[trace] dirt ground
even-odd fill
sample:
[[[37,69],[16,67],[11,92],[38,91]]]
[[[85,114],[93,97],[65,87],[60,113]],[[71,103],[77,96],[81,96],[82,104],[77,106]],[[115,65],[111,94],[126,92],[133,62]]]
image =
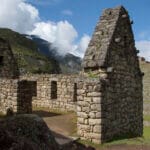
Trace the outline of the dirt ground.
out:
[[[142,145],[135,145],[137,146],[131,145],[118,145],[110,146],[99,148],[94,148],[87,145],[88,146],[86,146],[82,144],[77,142],[70,142],[73,140],[72,137],[73,136],[75,136],[76,128],[76,122],[75,124],[76,119],[75,119],[76,117],[74,113],[72,113],[62,114],[43,111],[39,110],[41,111],[34,111],[35,114],[37,114],[42,117],[48,126],[52,131],[54,135],[57,142],[61,145],[66,145],[64,150],[150,150],[150,146]],[[68,144],[66,143],[71,143],[72,144]]]

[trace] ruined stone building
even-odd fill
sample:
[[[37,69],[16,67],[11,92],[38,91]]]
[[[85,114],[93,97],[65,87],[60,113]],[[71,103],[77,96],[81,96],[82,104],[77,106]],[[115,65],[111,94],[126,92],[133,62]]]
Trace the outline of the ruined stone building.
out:
[[[0,108],[2,112],[6,112],[10,109],[18,113],[31,113],[34,106],[39,107],[58,108],[56,109],[74,110],[77,114],[77,131],[81,139],[85,139],[96,143],[100,143],[108,141],[114,138],[129,136],[141,136],[143,131],[143,107],[142,84],[142,74],[139,67],[139,63],[135,46],[134,38],[131,26],[131,22],[127,11],[122,6],[111,9],[106,9],[103,13],[96,27],[91,40],[85,54],[82,65],[83,71],[78,75],[47,75],[49,74],[41,75],[31,75],[19,76],[17,66],[13,57],[9,44],[5,41],[1,39],[0,42],[0,65],[1,63],[0,74],[1,77],[0,82]]]

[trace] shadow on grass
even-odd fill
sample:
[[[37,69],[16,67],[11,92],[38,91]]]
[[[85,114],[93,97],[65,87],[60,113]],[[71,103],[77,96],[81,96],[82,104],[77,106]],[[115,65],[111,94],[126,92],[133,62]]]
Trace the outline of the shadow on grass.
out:
[[[60,146],[61,150],[97,150],[95,148],[91,146],[87,146],[79,142],[77,141],[79,140],[75,140],[71,139],[73,138],[67,137],[59,133],[57,133],[53,131],[52,130],[52,134],[54,135],[56,141]]]
[[[42,110],[34,110],[32,113],[37,115],[41,117],[50,117],[62,115],[63,114],[58,113],[50,112]]]

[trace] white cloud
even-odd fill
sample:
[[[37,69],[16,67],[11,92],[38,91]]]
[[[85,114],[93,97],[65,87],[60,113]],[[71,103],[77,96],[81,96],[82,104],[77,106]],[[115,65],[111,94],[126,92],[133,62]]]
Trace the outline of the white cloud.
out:
[[[78,56],[83,57],[86,49],[87,49],[89,43],[91,38],[89,37],[91,36],[85,35],[81,38],[79,45],[78,43],[78,46],[75,52],[76,52],[76,56],[77,54]]]
[[[36,8],[31,5],[24,2],[24,0],[1,0],[0,9],[0,27],[10,28],[14,30],[19,32],[24,33],[28,31],[33,29],[33,24],[39,20],[39,16],[38,11]]]
[[[144,41],[136,41],[136,46],[140,51],[139,55],[146,58],[146,60],[150,61],[150,41],[146,40],[142,40]]]
[[[26,2],[30,1],[28,0],[1,0],[0,11],[0,27],[9,28],[16,31],[21,33],[34,34],[52,43],[52,46],[57,47],[59,51],[60,54],[72,53],[77,55],[82,56],[87,46],[89,41],[89,37],[85,34],[77,44],[78,34],[75,28],[67,21],[52,22],[51,20],[45,22],[41,21],[40,17],[39,16],[39,12],[36,7]],[[70,14],[71,16],[71,11],[67,10],[66,12],[63,12],[68,15]],[[59,0],[48,0],[52,2],[54,2],[61,1]]]
[[[56,23],[52,22],[40,22],[35,24],[35,29],[29,34],[32,34],[37,35],[46,40],[50,42],[51,43],[53,43],[53,47],[57,47],[59,51],[60,54],[66,54],[68,52],[73,53],[76,48],[76,45],[74,43],[78,35],[77,31],[74,28],[68,21],[61,21]]]
[[[66,9],[67,10],[63,10],[62,13],[63,15],[72,16],[73,14],[74,13],[70,10]]]

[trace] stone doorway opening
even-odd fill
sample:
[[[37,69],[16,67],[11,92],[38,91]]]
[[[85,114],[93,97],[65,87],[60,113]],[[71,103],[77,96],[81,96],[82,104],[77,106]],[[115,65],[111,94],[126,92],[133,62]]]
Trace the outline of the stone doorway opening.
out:
[[[57,81],[51,81],[51,99],[57,99]]]

